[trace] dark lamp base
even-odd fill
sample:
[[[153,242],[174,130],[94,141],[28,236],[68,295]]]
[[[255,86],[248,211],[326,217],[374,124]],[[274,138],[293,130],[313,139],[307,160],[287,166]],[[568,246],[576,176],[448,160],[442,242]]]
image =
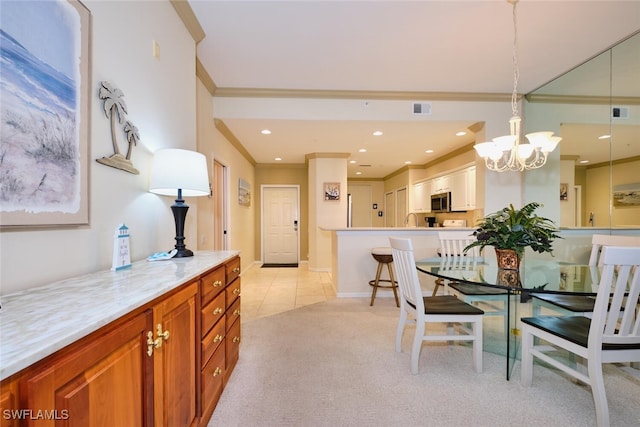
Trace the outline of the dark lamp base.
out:
[[[174,256],[173,258],[180,258],[187,257],[191,257],[195,254],[190,250],[185,248],[183,249],[178,249],[178,251]]]

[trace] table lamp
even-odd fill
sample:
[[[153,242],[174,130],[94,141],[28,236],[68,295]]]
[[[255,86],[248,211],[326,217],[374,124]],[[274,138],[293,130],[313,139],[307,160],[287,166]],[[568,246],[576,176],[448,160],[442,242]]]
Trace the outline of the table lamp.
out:
[[[174,203],[171,207],[174,216],[176,235],[175,240],[176,258],[193,256],[193,252],[185,247],[184,227],[188,206],[182,197],[207,196],[210,192],[206,157],[202,153],[181,149],[159,149],[154,154],[149,185],[149,191],[156,194],[170,196],[177,196]]]

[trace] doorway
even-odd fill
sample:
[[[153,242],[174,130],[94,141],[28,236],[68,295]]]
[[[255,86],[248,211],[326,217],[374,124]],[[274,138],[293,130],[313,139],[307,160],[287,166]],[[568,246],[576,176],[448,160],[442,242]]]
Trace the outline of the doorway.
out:
[[[299,258],[299,186],[262,185],[261,189],[262,193],[261,198],[261,224],[262,260],[264,265],[297,265]]]
[[[228,246],[228,236],[227,232],[228,216],[228,168],[220,162],[214,159],[213,166],[213,178],[212,182],[213,204],[213,251],[227,250]]]

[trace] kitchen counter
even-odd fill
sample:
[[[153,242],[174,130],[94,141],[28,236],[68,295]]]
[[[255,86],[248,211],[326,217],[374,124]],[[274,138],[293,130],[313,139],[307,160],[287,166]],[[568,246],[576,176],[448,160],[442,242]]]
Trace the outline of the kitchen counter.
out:
[[[197,252],[193,257],[150,262],[145,260],[134,262],[131,268],[118,271],[107,270],[75,277],[7,295],[2,296],[2,311],[0,315],[0,379],[4,379],[117,319],[239,254],[238,250],[237,251]]]
[[[376,276],[377,263],[371,254],[371,249],[375,247],[389,247],[389,237],[396,237],[411,238],[414,248],[414,255],[419,259],[436,257],[439,245],[438,232],[448,229],[439,227],[360,228],[341,228],[323,229],[331,232],[332,240],[332,248],[331,271],[332,283],[338,297],[369,297],[372,292],[368,282]],[[378,291],[378,297],[393,297],[393,292]],[[383,279],[388,279],[388,273],[383,269]],[[456,228],[456,230],[465,230],[468,228]],[[472,232],[472,228],[467,229]]]

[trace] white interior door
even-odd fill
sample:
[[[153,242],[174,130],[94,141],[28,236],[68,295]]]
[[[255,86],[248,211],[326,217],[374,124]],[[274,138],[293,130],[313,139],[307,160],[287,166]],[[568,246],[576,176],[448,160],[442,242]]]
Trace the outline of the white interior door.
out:
[[[385,218],[385,227],[394,227],[395,221],[395,192],[390,192],[385,194],[385,214],[384,212]]]
[[[349,187],[350,194],[352,195],[352,227],[372,227],[372,189],[370,185],[353,185]]]
[[[404,221],[407,214],[407,207],[408,203],[407,190],[405,187],[396,191],[396,216],[395,227],[404,227]]]
[[[295,186],[262,186],[262,259],[264,264],[298,264],[299,232],[299,188]]]

